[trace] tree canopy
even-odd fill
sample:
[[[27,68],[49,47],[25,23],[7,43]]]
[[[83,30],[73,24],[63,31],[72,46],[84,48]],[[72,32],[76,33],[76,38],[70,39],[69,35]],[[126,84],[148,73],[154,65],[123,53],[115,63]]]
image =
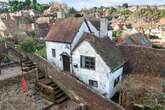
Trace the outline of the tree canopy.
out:
[[[24,9],[34,9],[42,12],[45,8],[44,7],[44,6],[38,3],[37,4],[37,0],[31,0],[33,1],[29,0],[22,1],[14,0],[9,0],[9,3],[10,7],[4,10],[0,10],[0,12],[14,12]]]
[[[128,8],[128,3],[124,3],[122,6],[122,7],[127,8]]]

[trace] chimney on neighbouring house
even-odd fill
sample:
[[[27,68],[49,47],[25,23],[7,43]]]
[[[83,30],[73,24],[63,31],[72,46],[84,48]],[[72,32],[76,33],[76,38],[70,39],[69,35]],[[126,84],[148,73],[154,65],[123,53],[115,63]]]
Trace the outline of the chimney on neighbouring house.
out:
[[[101,38],[107,36],[108,34],[108,20],[105,18],[100,18],[100,36]]]

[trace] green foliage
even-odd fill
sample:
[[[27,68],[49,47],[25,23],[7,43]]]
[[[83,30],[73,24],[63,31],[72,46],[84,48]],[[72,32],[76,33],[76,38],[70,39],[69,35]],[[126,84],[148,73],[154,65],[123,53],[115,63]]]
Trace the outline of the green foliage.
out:
[[[134,13],[135,17],[137,17],[144,20],[148,22],[155,21],[157,21],[160,17],[160,11],[156,8],[158,7],[152,8],[151,8],[148,6],[147,8],[143,8],[139,10],[138,10]]]
[[[26,37],[28,38],[25,38],[21,44],[22,45],[20,45],[22,50],[28,53],[33,53],[35,51],[35,47],[33,41],[34,40],[30,37]]]
[[[77,10],[76,9],[72,7],[72,8],[69,9],[69,13],[70,15],[78,13],[77,12]]]
[[[25,1],[25,2],[14,0],[10,0],[9,2],[10,8],[8,9],[10,12],[14,12],[24,9],[30,8],[29,1]]]
[[[121,15],[128,16],[129,16],[133,13],[131,11],[126,8],[124,9],[118,10],[114,8],[110,8],[109,10],[109,14],[113,17]]]
[[[25,6],[30,7],[31,3],[31,0],[25,0],[24,4]],[[26,4],[27,5],[25,5],[25,4]]]
[[[34,38],[35,38],[36,34],[36,32],[34,31],[29,31],[31,32],[26,32],[28,36],[30,36]]]
[[[113,31],[112,36],[112,41],[116,42],[118,37],[120,37],[122,33],[122,31]]]
[[[0,38],[0,43],[4,43],[5,42],[5,38],[1,37]]]
[[[111,7],[113,8],[109,9],[109,13],[112,14],[118,11],[116,10],[118,9]]]
[[[165,49],[165,48],[159,45],[157,45],[153,44],[152,47],[152,48],[161,49]]]
[[[118,40],[116,39],[121,36],[122,32],[123,31],[113,31],[112,36],[112,40],[114,41]]]
[[[34,9],[38,10],[37,9],[37,0],[33,0],[32,3],[33,10]]]
[[[46,8],[42,5],[37,3],[36,6],[35,6],[37,11],[43,12],[45,9]]]
[[[41,50],[36,51],[36,55],[37,54],[42,57],[45,58],[46,58],[46,48],[45,47],[43,48],[39,49]]]
[[[127,8],[128,8],[128,3],[124,3],[122,6],[122,7]]]
[[[14,12],[24,9],[33,9],[43,12],[43,10],[46,8],[44,6],[38,3],[37,4],[37,0],[32,0],[32,3],[31,0],[25,0],[24,2],[22,1],[14,0],[10,0],[9,2],[10,8],[6,10],[8,11],[6,12]]]
[[[118,12],[121,16],[122,15],[128,16],[132,14],[133,13],[129,10],[127,9],[125,9]]]
[[[165,17],[165,10],[160,10],[160,16],[161,18]]]
[[[113,16],[109,16],[107,17],[106,17],[109,21],[113,19]]]
[[[155,35],[149,35],[149,38],[152,39],[159,39],[159,37]]]

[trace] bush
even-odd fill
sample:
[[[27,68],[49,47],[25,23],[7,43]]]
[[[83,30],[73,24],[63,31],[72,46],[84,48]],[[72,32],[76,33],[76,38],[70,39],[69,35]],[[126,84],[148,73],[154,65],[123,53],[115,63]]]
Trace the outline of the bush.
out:
[[[33,40],[31,37],[26,37],[28,38],[25,38],[21,44],[21,49],[26,52],[28,53],[32,53],[35,52],[35,45],[34,47],[33,43],[34,45]]]
[[[37,51],[36,50],[36,54],[37,54],[42,57],[45,58],[46,58],[46,48],[43,48],[41,49]]]
[[[117,38],[121,36],[122,32],[123,31],[113,31],[112,35],[113,39],[111,40],[116,41],[117,39]]]
[[[153,43],[152,48],[161,49],[165,49],[165,48],[159,45],[154,45]]]
[[[159,37],[155,35],[149,35],[150,39],[159,39]]]

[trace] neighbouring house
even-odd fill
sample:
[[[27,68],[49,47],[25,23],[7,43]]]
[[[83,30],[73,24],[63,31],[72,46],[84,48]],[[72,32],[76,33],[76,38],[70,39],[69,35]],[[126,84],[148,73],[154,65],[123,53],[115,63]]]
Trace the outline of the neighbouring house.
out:
[[[72,74],[89,86],[97,91],[102,95],[108,98],[111,98],[115,93],[117,91],[116,86],[121,79],[122,77],[123,70],[123,66],[125,63],[125,61],[120,51],[110,39],[110,38],[106,36],[104,37],[100,37],[100,38],[92,34],[86,33],[84,33],[82,38],[80,41],[73,50],[72,53],[72,65],[73,70]]]
[[[46,23],[39,23],[41,24],[36,24],[36,36],[39,38],[44,38],[48,33],[50,28],[50,24]]]
[[[120,52],[117,47],[115,47],[107,33],[104,29],[99,29],[99,32],[96,28],[89,20],[82,18],[76,18],[72,17],[70,18],[57,20],[53,25],[48,33],[47,37],[45,38],[46,42],[47,60],[51,63],[57,66],[60,70],[64,71],[69,72],[91,87],[95,90],[106,97],[109,98],[113,96],[116,90],[115,87],[119,81],[122,77],[123,70],[123,66],[125,62]],[[106,27],[104,28],[106,29],[109,28],[104,26],[108,26],[106,20],[100,20],[100,28]],[[101,18],[104,19],[106,18]]]
[[[0,27],[4,29],[5,30],[1,30],[4,36],[9,37],[15,37],[18,30],[18,27],[16,22],[13,18],[12,20],[11,18],[8,14],[6,17],[2,18],[1,19],[2,22],[0,22],[4,25]]]
[[[40,13],[39,11],[32,9],[28,10],[21,10],[22,16],[31,17],[37,17],[41,15],[41,11]]]
[[[33,23],[29,23],[31,24],[19,24],[19,29],[20,31],[29,32],[35,31],[35,24]]]
[[[129,32],[125,33],[127,32],[123,32],[121,36],[118,38],[117,39],[117,44],[122,45],[136,45],[141,46],[148,47],[152,48],[152,44],[150,40],[145,36],[141,33],[137,32],[131,33],[132,32],[128,33]]]
[[[49,31],[51,26],[52,26],[55,21],[53,18],[54,17],[39,17],[38,19],[37,17],[36,24],[36,36],[39,38],[45,38]]]
[[[7,28],[3,21],[2,20],[1,18],[0,20],[0,37],[5,37],[7,32]]]
[[[0,1],[0,9],[5,9],[10,7],[8,3],[3,1]]]
[[[54,21],[52,17],[39,17],[36,19],[36,23],[41,24],[46,23],[50,24],[48,23],[54,22]]]
[[[44,15],[49,15],[53,17],[58,19],[65,18],[66,14],[66,10],[68,10],[66,6],[62,5],[63,4],[54,3],[54,4],[50,6],[47,10],[44,11]]]

